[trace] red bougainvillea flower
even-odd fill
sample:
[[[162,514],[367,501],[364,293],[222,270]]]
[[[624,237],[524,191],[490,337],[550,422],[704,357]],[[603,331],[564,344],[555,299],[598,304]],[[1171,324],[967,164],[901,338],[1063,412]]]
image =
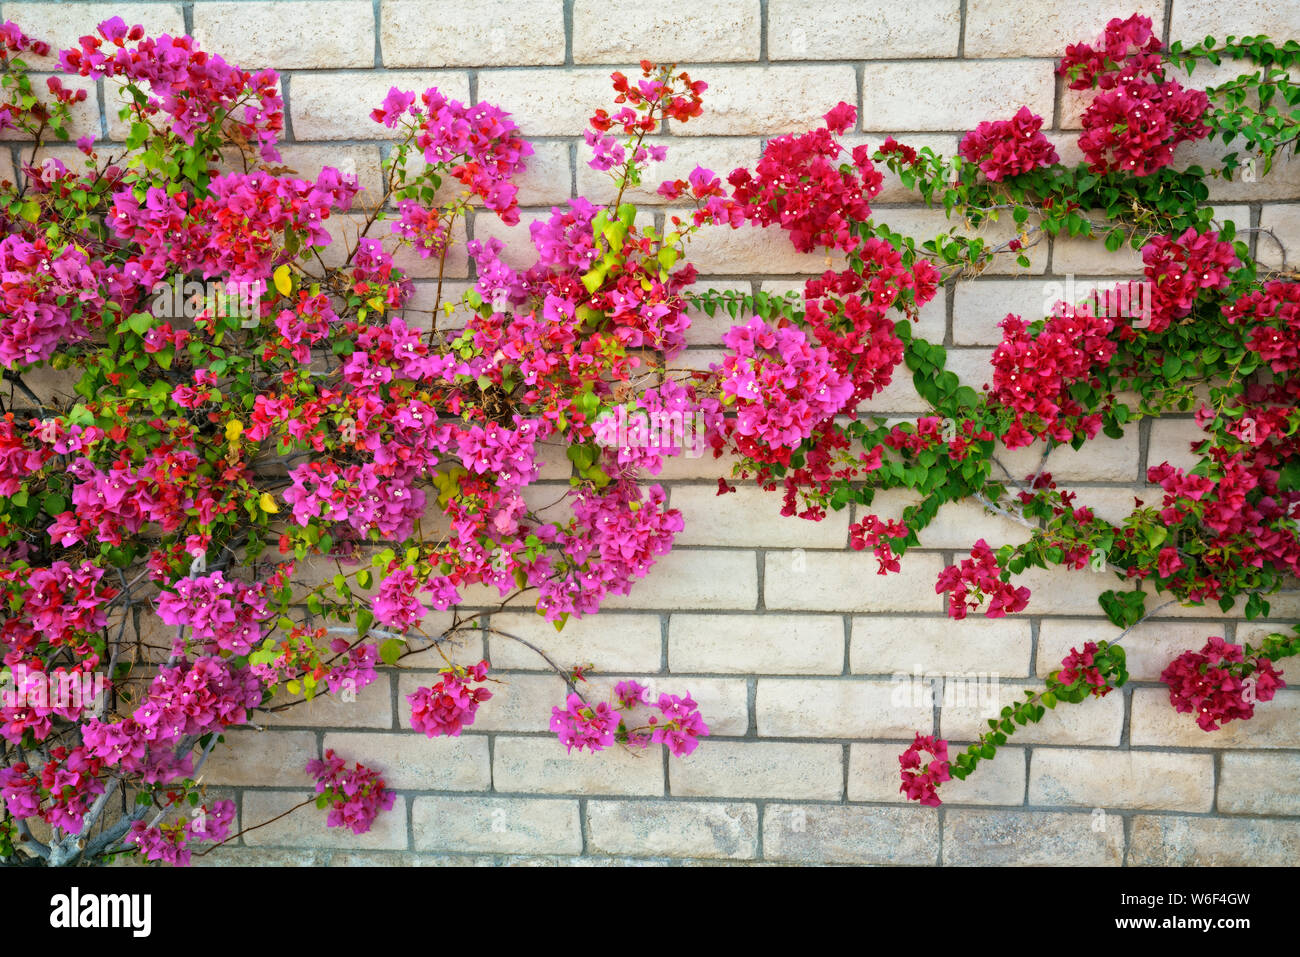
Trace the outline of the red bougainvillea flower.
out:
[[[966,134],[959,147],[960,154],[971,162],[976,163],[989,180],[994,182],[1058,162],[1059,158],[1054,147],[1041,131],[1043,120],[1023,105],[1011,120],[988,121],[980,123],[974,130]]]
[[[1212,731],[1231,720],[1252,718],[1255,702],[1268,702],[1285,683],[1269,659],[1261,657],[1246,660],[1242,646],[1228,643],[1221,637],[1211,636],[1200,652],[1186,651],[1167,666],[1159,679],[1169,687],[1170,703],[1180,713],[1195,713],[1197,724],[1205,731]]]
[[[899,789],[911,800],[915,800],[926,806],[936,807],[942,804],[937,793],[938,785],[951,779],[948,756],[948,741],[917,733],[914,742],[900,757],[902,784]],[[922,766],[920,756],[923,751],[933,756],[933,760]]]
[[[1072,685],[1082,679],[1090,686],[1091,694],[1100,697],[1104,696],[1114,689],[1107,684],[1099,669],[1095,667],[1094,660],[1099,646],[1094,642],[1087,642],[1082,651],[1072,648],[1062,661],[1062,668],[1058,675],[1058,680],[1065,685]]]

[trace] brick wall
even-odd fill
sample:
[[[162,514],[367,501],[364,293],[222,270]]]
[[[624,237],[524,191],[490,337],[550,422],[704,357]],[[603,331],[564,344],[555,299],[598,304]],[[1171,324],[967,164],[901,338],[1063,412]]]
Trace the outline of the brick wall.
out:
[[[401,797],[365,837],[325,827],[321,811],[299,811],[207,859],[235,863],[493,862],[617,859],[883,863],[1283,864],[1300,850],[1300,690],[1285,689],[1250,721],[1210,735],[1170,709],[1158,673],[1171,656],[1217,633],[1240,642],[1263,629],[1207,609],[1171,608],[1126,639],[1134,680],[1118,694],[1051,712],[969,780],[945,785],[941,810],[904,805],[898,792],[897,756],[917,729],[967,743],[989,714],[1054,668],[1072,644],[1115,636],[1094,599],[1113,579],[1084,572],[1033,572],[1030,613],[1003,620],[947,621],[934,576],[978,539],[1019,541],[1024,530],[973,507],[953,506],[928,530],[897,576],[877,578],[872,560],[847,549],[847,512],[816,524],[778,517],[779,501],[750,487],[718,499],[713,461],[680,459],[665,470],[671,503],[687,516],[679,547],[628,597],[559,634],[527,609],[496,615],[493,624],[542,643],[562,662],[595,662],[600,686],[629,675],[696,696],[714,733],[689,759],[621,752],[568,756],[545,725],[563,685],[519,646],[477,637],[455,653],[467,663],[486,655],[505,682],[461,738],[430,740],[410,732],[405,694],[432,679],[433,671],[388,671],[354,703],[318,702],[227,738],[236,746],[209,763],[207,781],[237,793],[244,827],[274,817],[308,792],[303,763],[328,747],[381,769]],[[721,172],[758,159],[765,136],[806,129],[840,99],[860,106],[853,142],[879,143],[887,135],[952,152],[962,131],[1026,105],[1046,117],[1064,160],[1077,161],[1078,100],[1053,77],[1053,60],[1069,42],[1093,38],[1112,15],[1148,14],[1169,40],[1265,32],[1277,39],[1300,37],[1300,6],[1268,0],[1076,0],[1068,5],[1042,0],[658,0],[249,0],[245,2],[0,3],[0,15],[61,47],[115,13],[154,32],[189,30],[208,48],[244,65],[280,68],[288,116],[287,163],[303,173],[351,162],[365,184],[376,185],[384,130],[367,118],[391,85],[491,101],[511,111],[537,149],[521,198],[533,214],[578,193],[605,199],[609,187],[586,164],[576,133],[608,94],[608,74],[643,57],[679,62],[709,84],[704,117],[671,134],[665,179],[701,164]],[[1049,284],[1132,274],[1137,258],[1107,255],[1097,242],[1065,239],[1033,248],[1028,272],[1005,267],[948,288],[923,314],[920,334],[948,346],[952,367],[972,386],[982,385],[1000,317],[1013,310],[1038,315]],[[1053,454],[1048,468],[1077,487],[1080,501],[1115,519],[1142,495],[1147,464],[1189,462],[1190,417],[1146,422],[1123,437]],[[751,231],[701,234],[691,250],[705,286],[753,291],[793,288],[824,261],[794,253],[783,238]],[[1211,184],[1211,203],[1240,227],[1267,225],[1300,250],[1300,161],[1254,183]],[[1000,702],[900,702],[894,674],[997,672]],[[893,183],[875,206],[879,220],[923,238],[942,227],[942,215],[914,207]],[[870,409],[905,417],[925,409],[905,382],[874,399]],[[708,364],[723,323],[698,316],[687,361]],[[469,235],[526,238],[526,224],[510,231],[488,216],[470,222]],[[1300,592],[1274,597],[1275,623],[1300,620]],[[102,87],[103,134],[122,133]],[[632,197],[661,221],[659,198],[647,189]],[[1021,450],[1007,464],[1030,472],[1038,451]],[[897,516],[907,499],[882,495],[880,512]],[[464,255],[452,261],[452,279],[470,279]],[[1188,163],[1213,152],[1184,150]]]

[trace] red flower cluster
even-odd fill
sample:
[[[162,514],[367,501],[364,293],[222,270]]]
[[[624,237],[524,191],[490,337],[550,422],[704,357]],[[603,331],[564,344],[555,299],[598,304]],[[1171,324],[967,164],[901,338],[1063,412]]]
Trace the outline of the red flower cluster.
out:
[[[940,573],[935,589],[938,594],[949,593],[949,616],[958,620],[965,619],[968,609],[975,609],[987,596],[990,600],[985,617],[998,618],[1022,610],[1026,607],[1030,593],[1026,587],[1016,587],[1001,579],[1002,572],[992,550],[984,539],[980,539],[971,550],[971,558],[963,560],[960,566],[948,566]]]
[[[1094,316],[1089,305],[1074,307],[1058,302],[1057,315],[1047,320],[1036,336],[1018,315],[1008,315],[1001,323],[1005,336],[992,355],[993,377],[990,399],[1014,411],[1016,418],[1003,440],[1010,449],[1031,444],[1037,438],[1047,437],[1068,442],[1079,431],[1093,438],[1101,427],[1101,416],[1085,413],[1084,407],[1069,395],[1070,386],[1091,376],[1095,369],[1106,367],[1116,352],[1116,343],[1107,338],[1116,326],[1112,319]]]
[[[1100,49],[1095,49],[1086,42],[1067,46],[1066,53],[1057,69],[1057,74],[1070,78],[1069,88],[1076,90],[1090,89],[1097,85],[1104,90],[1113,89],[1118,83],[1132,80],[1139,76],[1153,73],[1161,69],[1162,59],[1160,55],[1163,45],[1153,34],[1151,18],[1135,14],[1126,20],[1115,18],[1108,23],[1099,41]]]
[[[850,544],[855,551],[871,547],[879,565],[877,573],[883,575],[889,572],[898,572],[901,568],[899,561],[894,555],[888,538],[905,538],[909,531],[903,523],[890,520],[886,521],[873,514],[868,513],[857,523],[850,525]]]
[[[1271,701],[1277,689],[1286,686],[1268,658],[1261,657],[1245,660],[1243,646],[1225,642],[1223,638],[1212,635],[1200,652],[1185,651],[1161,673],[1160,680],[1170,687],[1170,704],[1180,713],[1194,712],[1199,726],[1206,731],[1211,731],[1234,719],[1248,719],[1253,716],[1255,701]]]
[[[1112,19],[1102,37],[1100,51],[1087,44],[1070,45],[1056,72],[1070,78],[1070,89],[1082,90],[1100,87],[1103,92],[1094,98],[1082,118],[1083,130],[1079,143],[1093,170],[1099,172],[1125,171],[1143,177],[1170,163],[1177,144],[1206,137],[1210,128],[1201,121],[1209,102],[1201,90],[1186,90],[1176,81],[1164,79],[1160,40],[1152,34],[1150,18],[1135,15],[1124,21]]]
[[[1091,686],[1091,694],[1100,697],[1104,696],[1112,690],[1099,670],[1095,666],[1094,661],[1098,648],[1096,642],[1087,642],[1082,651],[1072,647],[1069,653],[1062,661],[1062,668],[1057,677],[1063,685],[1073,685],[1081,679]]]
[[[792,243],[799,252],[809,252],[820,246],[852,252],[860,240],[850,232],[850,224],[870,218],[869,200],[880,191],[883,178],[869,159],[870,149],[863,144],[852,150],[853,168],[846,172],[838,161],[843,149],[833,134],[844,131],[853,121],[855,109],[843,102],[826,114],[826,127],[799,136],[785,135],[770,140],[754,174],[740,167],[729,176],[734,198],[748,220],[762,226],[777,224],[790,233]]]
[[[1268,363],[1274,372],[1279,374],[1300,369],[1300,283],[1288,281],[1270,281],[1261,289],[1252,292],[1223,307],[1223,313],[1228,322],[1245,321],[1258,324],[1251,331],[1249,347]]]
[[[1156,333],[1164,330],[1175,320],[1188,315],[1202,290],[1221,290],[1230,284],[1229,273],[1241,266],[1231,243],[1219,240],[1217,231],[1198,232],[1190,227],[1180,237],[1155,236],[1143,249],[1144,273],[1152,285],[1149,332]]]
[[[958,153],[971,162],[978,164],[990,181],[996,181],[1057,163],[1059,158],[1055,148],[1041,131],[1043,120],[1023,105],[1012,120],[985,121],[963,137]]]
[[[902,783],[900,790],[911,800],[916,800],[926,806],[937,807],[942,803],[937,794],[937,786],[951,779],[947,741],[918,733],[913,743],[900,757]],[[935,758],[922,768],[920,755],[924,750]]]

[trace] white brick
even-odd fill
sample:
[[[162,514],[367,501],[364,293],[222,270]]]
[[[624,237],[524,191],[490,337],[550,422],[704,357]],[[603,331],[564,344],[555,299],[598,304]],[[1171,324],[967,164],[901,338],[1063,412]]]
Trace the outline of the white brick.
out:
[[[559,64],[564,62],[565,44],[562,0],[477,0],[471,11],[462,0],[382,0],[380,11],[382,56],[385,67],[499,66],[510,65]],[[509,111],[509,105],[488,100]]]
[[[875,575],[875,566],[868,556],[856,553],[796,552],[768,552],[764,558],[764,597],[767,608],[778,610],[815,610],[848,612],[887,611],[940,611],[943,603],[935,590],[935,583],[943,565],[938,555],[910,551],[901,561],[901,572],[885,576]]]
[[[370,118],[371,111],[381,105],[392,87],[420,94],[435,86],[448,98],[465,103],[469,101],[468,76],[462,72],[391,72],[350,73],[325,72],[297,74],[293,77],[291,91],[291,112],[295,138],[311,140],[350,139],[390,139],[394,131]]]
[[[1244,754],[1230,753],[1223,756],[1219,783],[1217,808],[1221,813],[1236,814],[1282,814],[1294,816],[1300,814],[1300,756],[1293,754]]]
[[[684,123],[669,124],[675,135],[750,135],[768,137],[789,133],[801,133],[824,126],[824,115],[841,101],[853,104],[857,101],[856,77],[849,65],[809,66],[782,66],[715,67],[695,79],[705,79],[710,88],[703,94],[703,115]]]
[[[493,786],[497,791],[532,793],[661,795],[663,791],[663,760],[666,753],[661,746],[634,751],[623,747],[610,748],[595,754],[576,750],[567,754],[563,744],[553,735],[542,737],[497,736],[493,756]],[[671,758],[672,762],[690,761],[710,744],[706,742],[688,759]]]
[[[677,549],[658,560],[645,579],[635,584],[629,596],[612,596],[606,600],[603,607],[609,609],[687,608],[704,610],[731,609],[753,610],[757,605],[757,566],[753,552],[744,551]]]
[[[1239,37],[1264,34],[1280,43],[1300,35],[1300,10],[1291,5],[1274,3],[1269,0],[1240,0],[1227,9],[1222,4],[1201,0],[1174,0],[1171,18],[1171,40],[1181,40],[1190,45],[1201,41],[1208,35],[1212,36],[1221,44],[1229,34]]]
[[[225,743],[215,745],[202,771],[204,781],[214,785],[235,785],[288,786],[305,785],[314,781],[305,769],[307,762],[319,757],[315,734],[311,732],[228,730],[224,732]]]
[[[314,795],[310,792],[245,791],[242,799],[241,826],[245,831],[243,842],[253,847],[272,846],[286,846],[298,848],[398,849],[406,849],[408,845],[406,823],[406,798],[398,795],[391,810],[379,812],[369,831],[357,836],[346,826],[327,826],[327,811],[318,809],[312,803],[283,817],[278,817]]]
[[[782,496],[779,492],[768,492],[753,484],[738,485],[735,493],[719,495],[716,483],[712,485],[683,485],[672,488],[669,505],[682,511],[686,528],[676,538],[677,545],[692,545],[833,548],[843,547],[848,543],[849,511],[829,512],[823,520],[817,522],[781,514]]]
[[[1092,697],[1078,704],[1059,703],[1056,708],[1047,710],[1040,722],[1017,726],[1011,742],[1015,744],[1061,744],[1116,747],[1120,742],[1124,718],[1124,706],[1122,693],[1113,692],[1101,697]],[[946,704],[941,708],[940,728],[943,738],[971,742],[988,730],[987,720],[999,716],[1002,708],[1025,700],[1024,690],[1041,690],[1041,685],[999,681],[996,694],[984,695],[984,686],[972,684],[955,686],[951,704]],[[958,699],[957,693],[965,691],[965,701]]]
[[[1139,625],[1123,639],[1122,644],[1126,652],[1126,666],[1133,680],[1153,682],[1176,656],[1188,649],[1199,650],[1206,641],[1206,626],[1197,624],[1148,621]],[[1044,618],[1040,625],[1037,665],[1037,672],[1041,677],[1061,668],[1062,659],[1074,648],[1082,649],[1088,641],[1113,640],[1122,630],[1107,620],[1085,621],[1065,619]]]
[[[68,121],[65,127],[72,142],[85,136],[97,141],[101,139],[98,98],[95,79],[60,73],[59,78],[68,90],[87,90],[87,98],[80,103],[71,106]],[[43,101],[49,99],[45,80],[56,74],[31,73],[29,76],[35,97]],[[0,141],[30,140],[30,135],[16,126],[0,132]],[[71,163],[68,156],[61,157],[69,168],[79,171],[84,170],[85,157],[78,153]],[[113,98],[112,88],[108,87],[105,92],[109,113],[113,113],[118,105]],[[22,162],[27,162],[31,155],[31,146],[23,146],[19,157]]]
[[[381,674],[374,681],[355,692],[354,699],[350,701],[337,694],[321,694],[309,701],[286,696],[276,700],[274,704],[297,700],[297,704],[282,711],[259,714],[257,720],[269,726],[322,727],[363,727],[388,728],[392,726],[391,683],[388,674]]]
[[[756,805],[706,802],[664,801],[623,801],[591,800],[587,804],[588,850],[592,853],[720,859],[751,860],[757,856],[758,811]]]
[[[343,172],[355,173],[363,190],[356,201],[359,206],[376,203],[382,194],[382,178],[380,149],[378,145],[305,144],[281,144],[279,148],[282,159],[281,165],[289,168],[293,175],[313,182],[327,165]],[[232,168],[243,169],[237,160]]]
[[[846,0],[823,0],[815,4],[802,3],[797,0],[770,0],[768,12],[768,34],[769,56],[773,59],[869,59],[915,57],[949,57],[957,55],[961,16],[957,0],[920,0],[910,3],[891,2],[864,4]]]
[[[838,864],[901,865],[932,865],[938,862],[939,828],[937,813],[929,808],[889,808],[825,805],[788,805],[768,804],[764,818],[764,854],[767,859]]]
[[[1276,237],[1277,241],[1268,235],[1261,233],[1258,239],[1256,257],[1261,265],[1280,269],[1282,262],[1282,251],[1278,245],[1278,240],[1285,247],[1288,265],[1293,267],[1296,259],[1296,250],[1300,248],[1300,204],[1266,204],[1261,211],[1260,228],[1271,230]]]
[[[1131,483],[1138,480],[1138,429],[1131,425],[1120,439],[1113,439],[1101,434],[1086,442],[1078,451],[1068,445],[1056,446],[1049,455],[1044,469],[1060,484],[1076,481],[1118,482]],[[1042,456],[1043,446],[1040,441],[1012,451],[999,450],[996,454],[1017,479],[1021,480],[1037,472]]]
[[[838,800],[843,794],[842,747],[829,743],[739,742],[706,741],[689,757],[669,760],[670,789],[673,796],[710,796],[744,798],[776,798]]]
[[[651,6],[632,0],[576,0],[573,12],[573,58],[577,63],[627,63],[646,58],[657,63],[687,65],[694,62],[757,60],[760,48],[760,6],[757,0],[712,0],[705,16],[693,0],[663,0]],[[640,77],[640,70],[628,76],[635,81]]]
[[[1291,867],[1300,853],[1300,821],[1241,818],[1235,819],[1142,815],[1134,818],[1127,864],[1134,866],[1180,866]]]
[[[329,0],[325,2],[296,2],[290,14],[283,2],[204,2],[195,4],[193,10],[193,35],[203,48],[245,68],[304,69],[370,67],[374,65],[374,14],[370,0]]]
[[[571,800],[436,796],[415,798],[412,807],[412,831],[415,849],[421,851],[484,852],[514,854],[579,854],[583,850],[578,802]]]
[[[51,48],[50,56],[39,57],[27,52],[20,57],[32,69],[57,68],[58,54],[63,49],[78,49],[81,36],[97,36],[97,24],[119,15],[128,26],[143,25],[147,36],[157,37],[165,33],[178,37],[185,33],[184,20],[180,4],[162,3],[26,3],[5,3],[4,18],[13,22],[31,38],[48,42]]]
[[[1094,45],[1110,19],[1116,15],[1114,5],[1107,0],[1076,0],[1067,6],[1025,4],[1010,0],[968,0],[964,52],[966,57],[1062,57],[1067,45],[1084,42]],[[1164,13],[1163,0],[1138,0],[1125,8],[1124,15],[1134,12],[1152,18],[1158,34]]]
[[[839,674],[844,656],[844,631],[841,617],[825,615],[717,615],[673,614],[669,622],[669,669],[676,672],[701,672],[777,674]]]
[[[466,725],[474,731],[524,731],[543,732],[548,730],[553,706],[564,706],[566,692],[563,680],[558,675],[539,675],[502,674],[484,686],[493,696],[479,705],[472,725]],[[399,679],[399,701],[401,728],[410,729],[410,703],[406,697],[422,687],[432,687],[442,677],[436,672],[403,673]]]
[[[1256,749],[1291,748],[1295,747],[1295,729],[1300,718],[1300,691],[1289,688],[1279,691],[1271,701],[1256,703],[1253,717],[1247,720],[1238,719],[1222,725],[1215,731],[1204,731],[1196,722],[1194,713],[1188,712],[1179,713],[1171,706],[1168,689],[1162,686],[1158,688],[1138,688],[1133,694],[1130,739],[1134,746]]]
[[[764,228],[747,225],[736,229],[724,226],[709,226],[694,235],[688,248],[688,259],[702,274],[725,276],[756,273],[771,275],[799,274],[819,275],[830,268],[843,268],[842,254],[826,255],[824,250],[799,253],[792,244],[788,233],[775,226]]]
[[[359,762],[380,772],[389,787],[404,789],[481,790],[491,786],[487,737],[479,735],[428,738],[422,733],[331,733],[325,735],[324,750],[332,750],[350,763]]]
[[[1046,61],[998,61],[980,62],[926,61],[865,64],[863,71],[863,105],[862,128],[868,130],[967,131],[986,120],[1009,119],[1023,105],[1040,116],[1051,117],[1054,92],[1053,63]]]
[[[914,670],[971,673],[996,671],[1005,676],[1023,676],[1028,674],[1031,639],[1029,620],[1010,617],[998,620],[979,618],[956,621],[943,617],[872,616],[853,617],[850,658],[853,673],[876,674],[913,674]]]
[[[558,633],[554,625],[535,613],[502,613],[492,616],[490,624],[492,628],[518,636],[540,647],[560,666],[593,663],[600,672],[654,672],[659,670],[662,642],[659,616],[603,612],[595,616],[569,619]],[[498,635],[491,635],[491,662],[494,668],[550,671],[549,667],[535,652],[520,643]]]
[[[1117,814],[1107,815],[1104,828],[1094,828],[1095,818],[1089,813],[1028,811],[1018,812],[951,809],[944,815],[944,865],[1019,866],[1120,866],[1124,863],[1124,844],[1123,818]],[[987,770],[981,766],[970,780]]]
[[[1107,809],[1114,808],[1161,809],[1205,812],[1211,810],[1214,794],[1213,758],[1208,755],[1039,748],[1034,751],[1030,768],[1029,803],[1037,805],[1065,805]]]
[[[904,687],[892,681],[876,679],[785,679],[763,678],[758,681],[756,704],[758,735],[774,737],[878,738],[907,738],[918,732],[929,733],[933,728],[932,706],[913,700]]]

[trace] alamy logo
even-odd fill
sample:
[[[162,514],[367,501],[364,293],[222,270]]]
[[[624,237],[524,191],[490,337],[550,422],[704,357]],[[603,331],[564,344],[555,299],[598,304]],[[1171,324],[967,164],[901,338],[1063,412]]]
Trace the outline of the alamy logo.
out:
[[[246,320],[245,325],[256,324],[259,316],[258,304],[265,290],[265,283],[261,281],[243,282],[213,282],[185,281],[178,274],[171,283],[157,282],[152,289],[151,314],[157,319],[193,319],[203,315],[219,318],[239,317]]]
[[[1074,276],[1069,274],[1064,284],[1054,281],[1045,283],[1043,305],[1045,315],[1052,315],[1057,303],[1078,304],[1090,307],[1094,316],[1115,319],[1129,319],[1134,329],[1148,328],[1152,315],[1152,283],[1145,281],[1122,282],[1112,288],[1094,288],[1089,284],[1083,284],[1077,288]]]
[[[50,927],[58,929],[101,928],[129,928],[135,938],[145,938],[151,934],[151,894],[81,894],[78,887],[73,886],[69,894],[54,895],[51,899]]]
[[[699,458],[704,454],[706,429],[703,413],[684,413],[680,411],[629,412],[625,407],[619,406],[611,412],[607,411],[599,416],[593,426],[596,442],[602,446],[627,449],[656,449],[665,454],[683,454],[689,458]]]

